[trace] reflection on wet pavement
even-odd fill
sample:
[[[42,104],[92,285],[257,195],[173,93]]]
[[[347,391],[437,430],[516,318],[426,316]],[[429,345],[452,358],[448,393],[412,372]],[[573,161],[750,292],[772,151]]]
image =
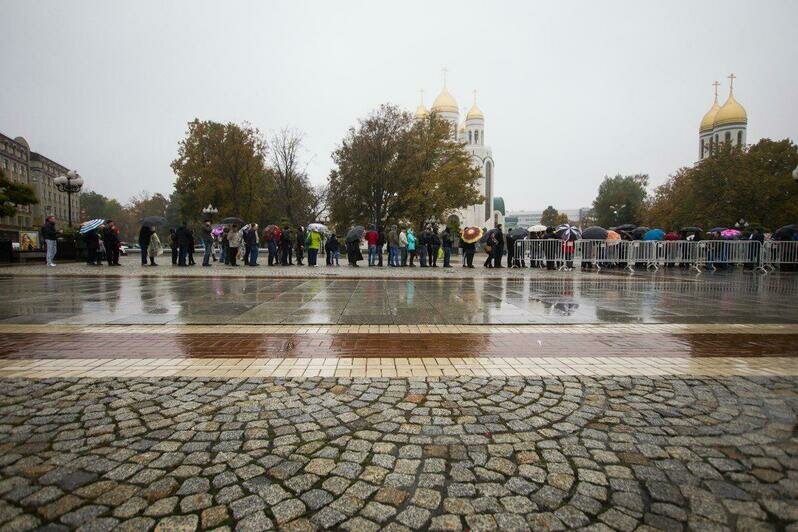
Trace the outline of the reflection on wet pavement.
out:
[[[0,292],[3,296],[0,323],[139,324],[505,324],[531,323],[550,324],[589,323],[798,323],[798,277],[732,274],[698,279],[650,276],[645,278],[567,279],[346,279],[142,278],[0,277]]]

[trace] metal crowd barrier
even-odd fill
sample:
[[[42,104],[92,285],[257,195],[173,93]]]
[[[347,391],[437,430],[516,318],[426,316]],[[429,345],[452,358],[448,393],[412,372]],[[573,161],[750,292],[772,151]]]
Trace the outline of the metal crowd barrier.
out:
[[[764,243],[762,251],[762,267],[772,270],[785,265],[798,265],[798,241],[768,241]]]
[[[527,266],[561,270],[570,270],[575,263],[592,265],[598,269],[621,266],[633,273],[637,266],[655,270],[662,266],[688,266],[700,273],[704,269],[715,270],[718,265],[748,266],[765,273],[767,268],[773,269],[781,265],[798,265],[798,242],[766,242],[764,246],[757,241],[742,240],[663,241],[579,240],[571,243],[553,239],[542,240],[520,240],[516,242],[516,256]]]

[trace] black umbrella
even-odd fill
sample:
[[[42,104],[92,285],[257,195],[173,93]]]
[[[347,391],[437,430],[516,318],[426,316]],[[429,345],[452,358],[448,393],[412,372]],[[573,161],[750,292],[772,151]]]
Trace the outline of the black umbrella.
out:
[[[780,241],[792,240],[793,236],[798,232],[798,224],[789,224],[778,229],[773,233],[772,238],[775,240],[782,240]]]
[[[601,227],[596,226],[592,226],[585,229],[582,233],[582,238],[589,240],[606,240],[608,236],[608,231]]]
[[[711,229],[707,232],[712,233],[719,233],[727,229],[724,227],[716,227]]]
[[[641,239],[644,237],[645,233],[649,231],[649,228],[644,226],[640,226],[631,231],[632,236],[636,239]]]
[[[234,224],[239,225],[244,225],[245,222],[241,218],[237,217],[227,217],[222,219],[219,223],[225,225],[230,225]]]
[[[347,234],[345,239],[347,243],[359,241],[362,237],[365,231],[364,226],[356,226],[350,230]]]
[[[154,226],[163,225],[167,223],[166,217],[158,216],[147,216],[139,220],[139,225],[146,226]]]
[[[628,223],[629,224],[625,224],[618,226],[614,229],[616,232],[621,231],[631,231],[637,228],[638,227],[634,224]]]
[[[516,227],[509,231],[508,236],[510,239],[517,240],[525,238],[529,236],[528,230],[524,227]]]
[[[616,232],[620,235],[622,240],[629,241],[634,240],[634,238],[630,232],[628,231],[620,230],[616,230]]]
[[[699,233],[703,231],[700,227],[691,226],[689,227],[685,227],[681,229],[682,232],[693,233]]]

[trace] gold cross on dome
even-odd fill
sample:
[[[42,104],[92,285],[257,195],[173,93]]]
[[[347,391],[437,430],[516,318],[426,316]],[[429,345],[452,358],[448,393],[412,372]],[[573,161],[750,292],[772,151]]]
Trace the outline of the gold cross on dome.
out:
[[[733,89],[733,84],[734,80],[736,77],[732,72],[728,77],[730,80],[730,91],[734,90]]]
[[[444,68],[442,68],[443,77],[444,87],[446,87],[447,83],[447,76],[448,70],[445,66]]]
[[[718,88],[720,84],[718,81],[714,81],[712,85],[714,86],[715,97],[717,100],[718,92]]]

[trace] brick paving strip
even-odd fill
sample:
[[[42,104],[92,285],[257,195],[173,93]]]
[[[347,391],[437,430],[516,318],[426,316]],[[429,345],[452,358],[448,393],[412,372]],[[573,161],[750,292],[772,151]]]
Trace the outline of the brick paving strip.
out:
[[[426,379],[377,378],[239,379],[0,379],[0,529],[5,530],[156,530],[310,530],[333,529],[405,532],[416,530],[563,530],[591,526],[597,530],[750,530],[793,529],[798,522],[798,445],[793,431],[798,421],[798,379],[783,377],[610,377],[522,378],[467,377]]]

